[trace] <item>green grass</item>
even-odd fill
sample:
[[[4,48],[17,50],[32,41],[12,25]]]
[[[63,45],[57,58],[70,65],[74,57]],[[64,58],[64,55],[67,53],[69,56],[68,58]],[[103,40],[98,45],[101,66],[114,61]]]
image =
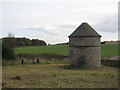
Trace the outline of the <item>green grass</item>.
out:
[[[118,69],[116,68],[104,66],[100,67],[102,68],[90,69],[65,69],[61,67],[64,65],[56,64],[49,64],[39,65],[35,64],[37,65],[26,65],[8,66],[3,66],[3,73],[2,71],[3,77],[3,83],[4,81],[7,85],[4,87],[13,88],[114,88],[118,87]],[[17,80],[11,79],[16,76],[20,76],[21,78],[21,80]]]
[[[67,45],[51,45],[47,46],[31,46],[23,47],[15,48],[15,53],[17,54],[26,53],[41,54],[54,54],[67,55],[65,56],[69,55],[69,46]],[[120,53],[118,53],[118,45],[116,44],[102,44],[101,47],[101,53],[102,57],[114,56],[119,54],[120,56]]]
[[[118,47],[120,47],[120,45],[116,44],[103,44],[101,50],[102,57],[111,56],[120,55],[120,51],[118,51]]]
[[[90,68],[92,69],[86,68],[77,68],[67,69],[67,67],[65,68],[69,63],[70,62],[69,59],[58,60],[54,58],[55,59],[50,60],[42,59],[40,60],[41,64],[32,64],[32,62],[26,63],[28,64],[21,65],[19,60],[16,60],[16,62],[11,61],[7,62],[11,65],[3,66],[2,68],[3,82],[7,83],[7,85],[5,85],[5,87],[10,88],[117,88],[118,86],[118,68],[101,65],[103,66],[100,68]],[[47,53],[49,54],[53,54],[68,55],[69,51],[69,49],[68,45],[52,45],[48,46],[26,47],[15,48],[16,55],[17,54],[26,53],[43,54]],[[114,44],[115,45],[111,45],[107,44],[109,45],[102,45],[102,57],[110,56],[114,56],[118,54],[118,45]],[[17,80],[11,79],[16,76],[20,76],[21,78],[21,80]]]
[[[17,54],[23,53],[27,53],[40,54],[45,54],[43,53],[48,54],[55,54],[68,55],[69,52],[67,51],[69,50],[68,47],[69,49],[68,45],[51,45],[47,46],[29,46],[25,47],[15,48],[16,55]]]

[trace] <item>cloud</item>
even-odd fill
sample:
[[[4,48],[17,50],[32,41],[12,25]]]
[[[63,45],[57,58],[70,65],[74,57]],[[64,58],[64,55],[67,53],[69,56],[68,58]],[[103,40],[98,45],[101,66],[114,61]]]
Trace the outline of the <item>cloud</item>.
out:
[[[98,31],[102,32],[106,32],[111,33],[118,32],[118,19],[117,12],[116,14],[105,17],[100,21],[95,24],[94,27],[97,27],[95,28],[99,30]]]
[[[20,1],[16,3],[10,2],[12,3],[6,2],[8,3],[2,3],[2,22],[3,32],[5,36],[8,31],[10,32],[14,32],[16,36],[26,36],[32,38],[40,38],[45,39],[47,42],[52,43],[50,42],[55,43],[65,41],[69,40],[68,39],[68,35],[69,35],[84,21],[89,23],[96,30],[102,34],[106,33],[111,35],[111,33],[113,33],[115,37],[117,30],[118,30],[117,27],[117,2],[119,0],[90,0],[92,1],[84,0],[51,0],[53,1],[47,0],[39,0],[37,4],[35,0],[25,0],[22,2],[23,0],[17,0],[15,1]],[[26,1],[28,1],[29,2],[24,2]],[[103,35],[106,36],[106,35],[107,34]],[[9,1],[11,0],[6,0]],[[30,2],[33,1],[32,3]]]
[[[59,26],[58,27],[50,26],[43,26],[35,25],[29,28],[25,28],[23,29],[28,31],[32,32],[30,31],[35,32],[37,33],[33,33],[31,36],[35,38],[38,38],[43,39],[48,43],[54,44],[57,43],[67,42],[68,41],[68,37],[63,33],[65,32],[61,32],[61,30]]]
[[[63,28],[74,28],[78,25],[70,24],[61,24],[63,25],[59,25],[58,27]]]
[[[24,30],[29,30],[41,32],[45,34],[54,35],[61,35],[65,36],[65,32],[66,33],[70,32],[72,30],[76,30],[74,29],[78,26],[74,24],[60,24],[62,25],[52,26],[43,26],[35,25],[29,28],[24,28]],[[69,32],[67,32],[67,31],[68,31]]]
[[[34,26],[30,28],[26,28],[23,30],[30,30],[42,32],[42,33],[52,35],[50,34],[55,35],[60,35],[61,33],[55,28],[57,27],[47,27],[34,25]]]

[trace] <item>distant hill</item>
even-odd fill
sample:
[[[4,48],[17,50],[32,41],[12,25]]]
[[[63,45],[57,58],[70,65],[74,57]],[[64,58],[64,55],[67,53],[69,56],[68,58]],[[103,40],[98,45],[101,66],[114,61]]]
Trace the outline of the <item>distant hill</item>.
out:
[[[9,37],[6,37],[2,38],[2,41],[7,43],[13,47],[27,46],[42,46],[47,45],[45,41],[36,39],[33,39],[31,40],[28,38],[23,37],[23,38]]]
[[[58,43],[55,45],[69,45],[69,42],[65,43]]]
[[[103,42],[101,43],[103,44],[120,44],[120,41],[105,41]]]

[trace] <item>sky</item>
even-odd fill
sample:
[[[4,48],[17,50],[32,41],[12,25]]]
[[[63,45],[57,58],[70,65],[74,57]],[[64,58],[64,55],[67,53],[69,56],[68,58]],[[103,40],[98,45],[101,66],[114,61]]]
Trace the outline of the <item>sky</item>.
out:
[[[0,3],[0,28],[1,34],[0,32],[0,37],[5,37],[9,34],[7,33],[11,33],[16,37],[26,37],[32,39],[38,39],[46,41],[46,42],[51,44],[68,42],[69,40],[68,36],[78,27],[81,23],[86,22],[90,25],[101,35],[102,35],[101,41],[105,41],[118,40],[118,1],[120,0],[1,0]]]

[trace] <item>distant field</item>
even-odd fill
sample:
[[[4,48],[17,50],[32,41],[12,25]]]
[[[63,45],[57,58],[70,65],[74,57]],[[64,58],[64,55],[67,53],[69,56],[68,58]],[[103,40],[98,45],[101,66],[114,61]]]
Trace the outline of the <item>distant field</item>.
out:
[[[67,45],[51,45],[47,46],[29,46],[25,47],[15,48],[15,53],[17,54],[26,53],[41,54],[54,54],[67,55],[65,56],[69,55],[69,46]],[[120,56],[120,53],[118,53],[118,45],[116,44],[104,44],[100,46],[102,47],[101,50],[102,57],[113,56],[118,55],[119,54]]]
[[[120,47],[120,43],[119,45],[117,44],[104,44],[106,45],[102,45],[101,51],[102,57],[109,56],[111,56],[120,55],[120,50],[119,52],[118,47]]]
[[[69,48],[68,45],[49,45],[47,46],[29,46],[25,47],[15,48],[16,55],[17,54],[24,53],[28,53],[41,54],[45,54],[43,53],[48,54],[57,54],[64,55],[68,55],[69,51],[68,52]]]

